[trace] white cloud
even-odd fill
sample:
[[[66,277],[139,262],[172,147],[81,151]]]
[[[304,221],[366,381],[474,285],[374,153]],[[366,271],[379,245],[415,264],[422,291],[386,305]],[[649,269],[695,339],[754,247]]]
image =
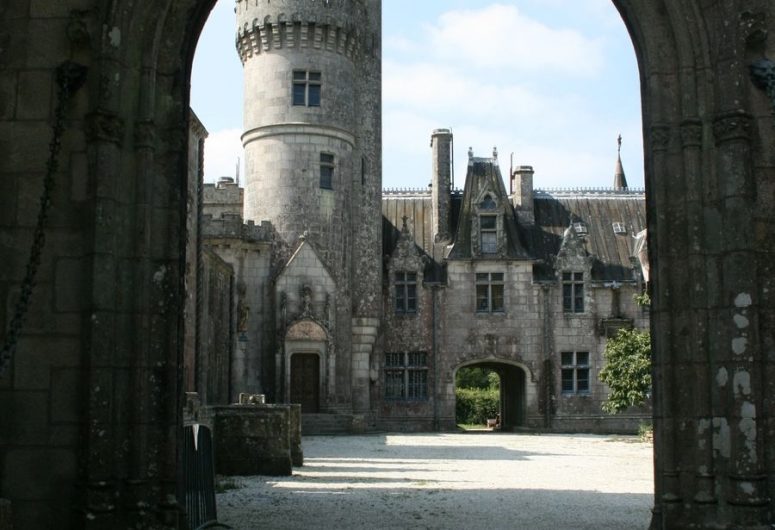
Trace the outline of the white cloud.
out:
[[[403,64],[387,60],[383,66],[383,92],[384,102],[388,105],[400,105],[419,110],[425,113],[439,112],[454,113],[460,116],[476,116],[480,119],[508,116],[512,118],[523,118],[540,116],[556,107],[553,101],[538,94],[521,85],[499,82],[492,79],[481,79],[458,71],[451,67],[429,63]]]
[[[212,132],[205,141],[205,155],[204,160],[205,182],[213,182],[223,176],[235,177],[237,159],[239,158],[241,166],[240,174],[244,176],[244,151],[240,137],[243,132],[239,129],[226,129]]]
[[[427,27],[434,53],[441,57],[469,63],[478,68],[515,69],[519,71],[553,71],[582,76],[593,75],[601,70],[604,63],[603,40],[588,38],[578,31],[567,29],[555,29],[524,15],[513,5],[494,4],[480,10],[461,10],[449,11],[441,16],[437,25]]]

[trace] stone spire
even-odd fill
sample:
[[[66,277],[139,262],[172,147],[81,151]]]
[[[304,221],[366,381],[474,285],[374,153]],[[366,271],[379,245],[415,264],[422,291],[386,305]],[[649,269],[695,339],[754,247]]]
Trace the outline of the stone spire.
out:
[[[617,161],[615,166],[614,185],[614,190],[627,190],[628,187],[621,159],[621,153],[622,137],[619,133],[618,140],[618,146]]]

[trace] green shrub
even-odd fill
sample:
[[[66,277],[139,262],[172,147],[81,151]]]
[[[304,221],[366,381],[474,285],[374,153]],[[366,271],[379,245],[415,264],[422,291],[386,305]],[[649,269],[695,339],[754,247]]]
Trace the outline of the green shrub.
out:
[[[499,410],[500,393],[498,389],[494,388],[483,389],[479,388],[456,388],[456,419],[457,423],[471,424],[486,424],[487,418],[495,418]]]
[[[608,385],[610,390],[608,398],[602,405],[603,410],[612,414],[624,411],[629,407],[645,404],[651,389],[651,358],[650,335],[648,331],[635,329],[629,330],[623,329],[614,337],[608,340],[604,354],[606,364],[600,373],[600,380]]]

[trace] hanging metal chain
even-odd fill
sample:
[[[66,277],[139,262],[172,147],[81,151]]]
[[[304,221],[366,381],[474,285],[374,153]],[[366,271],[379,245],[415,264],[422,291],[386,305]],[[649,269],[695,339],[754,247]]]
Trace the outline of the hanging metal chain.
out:
[[[59,156],[61,149],[61,142],[65,127],[65,114],[67,105],[73,94],[85,83],[87,67],[67,60],[56,69],[57,103],[55,113],[43,187],[36,224],[33,234],[33,240],[24,278],[21,285],[20,295],[15,307],[7,335],[0,351],[0,374],[3,374],[9,365],[16,348],[18,341],[29,307],[35,285],[35,280],[41,261],[42,252],[45,244],[45,230],[51,206],[55,182],[54,178],[59,166]]]

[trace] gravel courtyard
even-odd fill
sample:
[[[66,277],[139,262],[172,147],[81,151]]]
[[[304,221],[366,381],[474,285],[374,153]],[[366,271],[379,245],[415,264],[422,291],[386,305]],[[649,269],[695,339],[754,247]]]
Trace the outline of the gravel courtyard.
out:
[[[249,477],[233,479],[238,487],[218,495],[219,521],[239,530],[266,529],[532,529],[647,529],[653,498],[652,445],[632,437],[581,435],[545,435],[494,433],[458,434],[387,434],[360,436],[310,437],[303,438],[304,467],[295,469],[292,477]]]

